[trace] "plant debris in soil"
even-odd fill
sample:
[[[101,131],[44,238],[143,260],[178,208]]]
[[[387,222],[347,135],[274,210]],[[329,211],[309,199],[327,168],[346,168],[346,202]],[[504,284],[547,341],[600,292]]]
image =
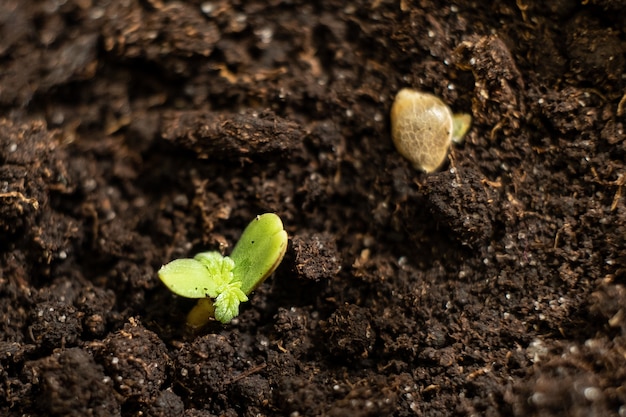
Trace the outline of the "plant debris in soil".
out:
[[[3,0],[0,9],[0,414],[8,416],[478,416],[626,416],[626,235],[626,8],[620,0],[496,2],[375,1],[371,2],[109,0],[104,2]],[[185,330],[185,316],[195,302],[174,296],[159,282],[156,271],[166,262],[205,250],[228,252],[249,220],[261,212],[279,213],[291,238],[285,259],[272,278],[258,288],[230,325],[212,323],[197,334]],[[416,171],[396,152],[390,137],[389,110],[396,93],[404,86],[436,94],[456,112],[472,113],[473,125],[463,144],[454,147],[441,171],[427,175]]]

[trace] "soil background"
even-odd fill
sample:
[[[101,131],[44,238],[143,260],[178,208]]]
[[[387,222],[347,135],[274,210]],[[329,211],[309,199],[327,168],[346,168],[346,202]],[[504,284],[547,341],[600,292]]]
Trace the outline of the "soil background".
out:
[[[0,0],[0,415],[13,416],[626,416],[626,134],[626,10],[621,0],[500,1],[309,1]],[[155,272],[166,262],[210,249],[228,253],[249,221],[262,212],[278,212],[291,236],[286,258],[271,279],[260,286],[230,325],[213,323],[196,335],[185,330],[185,316],[195,302],[174,296],[159,281]],[[389,110],[396,92],[405,86],[436,93],[455,111],[471,112],[474,123],[463,145],[454,147],[441,171],[428,175],[416,171],[395,150],[389,135]]]

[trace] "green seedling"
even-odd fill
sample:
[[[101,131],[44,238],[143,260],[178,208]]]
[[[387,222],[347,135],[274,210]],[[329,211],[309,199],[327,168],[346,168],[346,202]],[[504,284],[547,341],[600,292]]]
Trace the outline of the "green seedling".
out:
[[[267,213],[256,217],[246,228],[230,256],[224,256],[217,252],[200,252],[192,259],[187,258],[175,260],[161,267],[158,273],[159,279],[174,293],[183,297],[200,299],[187,318],[187,324],[194,329],[204,326],[212,317],[223,323],[228,323],[239,314],[239,304],[248,300],[247,296],[275,271],[282,260],[286,250],[288,238],[281,220],[276,214]]]

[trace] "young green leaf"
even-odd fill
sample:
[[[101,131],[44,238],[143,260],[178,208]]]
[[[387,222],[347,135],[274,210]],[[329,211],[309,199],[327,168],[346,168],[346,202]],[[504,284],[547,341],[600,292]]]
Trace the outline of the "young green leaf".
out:
[[[212,277],[213,283],[217,288],[217,294],[221,292],[219,288],[233,281],[234,278],[233,271],[235,265],[233,259],[227,256],[223,256],[218,252],[212,251],[210,252],[205,252],[199,253],[194,256],[194,259],[205,265],[209,273]]]
[[[270,275],[271,275],[281,262],[287,247],[288,237],[280,217],[273,213],[266,213],[256,217],[246,228],[230,256],[235,264],[233,272],[236,281],[240,281],[242,293],[249,294]]]
[[[227,323],[239,314],[239,304],[248,300],[247,296],[240,289],[241,285],[240,281],[235,280],[233,272],[235,264],[231,257],[223,256],[217,252],[204,252],[196,255],[194,259],[204,264],[213,278],[216,288],[217,297],[213,303],[214,309],[214,317],[222,323]]]
[[[239,314],[239,306],[240,302],[248,301],[248,297],[240,290],[241,282],[236,281],[226,285],[214,302],[215,311],[214,314],[216,319],[225,324],[229,322]]]

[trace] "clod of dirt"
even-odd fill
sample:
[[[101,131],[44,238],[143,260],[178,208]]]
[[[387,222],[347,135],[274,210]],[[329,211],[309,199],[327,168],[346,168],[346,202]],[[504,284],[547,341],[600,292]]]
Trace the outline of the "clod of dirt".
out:
[[[623,15],[624,9],[624,3],[620,0],[590,0],[589,3],[595,5],[597,5],[608,11],[613,11],[622,12]]]
[[[265,111],[261,113],[249,112],[242,114],[230,114],[222,112],[190,111],[183,112],[168,112],[164,114],[161,129],[161,136],[165,139],[173,142],[178,146],[191,150],[201,159],[233,159],[258,156],[268,154],[282,158],[288,156],[291,152],[300,147],[305,134],[295,123],[282,118],[269,111]]]
[[[96,67],[98,36],[95,32],[98,26],[97,21],[87,18],[78,11],[75,17],[78,21],[85,22],[90,28],[83,32],[79,30],[76,21],[66,24],[60,13],[42,11],[47,8],[42,5],[27,4],[22,2],[4,1],[0,5],[0,54],[7,66],[0,74],[0,103],[4,105],[15,103],[19,107],[28,106],[36,93],[48,91],[54,86],[71,81],[83,80],[92,76]],[[69,10],[74,4],[65,4]]]
[[[33,265],[42,266],[42,272],[48,273],[48,266],[53,260],[66,258],[71,251],[71,243],[80,233],[81,227],[69,216],[50,210],[49,204],[52,194],[69,192],[70,186],[66,167],[63,161],[65,153],[58,148],[58,138],[52,133],[48,131],[45,122],[37,120],[19,124],[7,119],[0,119],[0,242],[13,240],[17,240],[20,246],[30,246],[32,251],[29,260]],[[14,236],[18,239],[8,239]]]
[[[87,352],[79,348],[73,348],[60,350],[49,356],[35,361],[27,362],[22,373],[23,377],[33,385],[33,390],[39,393],[35,398],[36,402],[32,407],[43,415],[70,417],[102,417],[121,416],[121,407],[111,387],[112,383],[111,379],[105,375],[102,369]]]
[[[568,343],[559,343],[549,351],[545,348],[541,355],[535,357],[533,367],[529,369],[529,378],[523,383],[518,384],[513,390],[519,395],[513,404],[516,415],[540,415],[549,417],[567,415],[593,415],[604,416],[615,415],[613,402],[622,403],[626,400],[626,394],[620,389],[606,391],[605,386],[614,386],[623,383],[626,373],[623,367],[616,364],[624,360],[620,357],[626,346],[626,338],[618,337],[611,342],[605,338],[585,340],[584,344]],[[610,375],[607,379],[599,375],[607,375],[608,370]],[[607,398],[607,392],[611,392],[612,399]]]
[[[621,329],[622,334],[626,334],[626,288],[620,284],[602,284],[598,290],[591,294],[590,312],[606,322],[611,327]]]
[[[264,362],[256,366],[243,358],[243,352],[236,352],[230,341],[223,336],[215,334],[208,334],[197,338],[192,342],[184,345],[176,357],[176,373],[174,377],[179,387],[185,392],[186,406],[192,408],[196,403],[203,404],[210,403],[213,411],[220,415],[231,415],[232,409],[225,400],[235,398],[236,408],[256,411],[252,414],[268,414],[267,400],[272,394],[272,389],[266,377],[258,375],[265,367]]]
[[[45,123],[38,121],[21,124],[17,124],[7,119],[0,119],[0,185],[0,236],[4,238],[33,225],[37,214],[48,201],[47,190],[50,184],[50,176],[53,172],[48,172],[47,163],[52,156],[56,145],[46,127]]]
[[[297,358],[301,357],[307,353],[313,346],[314,336],[311,331],[316,327],[317,321],[311,320],[310,313],[305,310],[300,308],[293,307],[289,309],[280,308],[275,318],[274,327],[278,338],[277,342],[281,347],[292,355]]]
[[[303,416],[310,415],[314,410],[319,412],[319,404],[324,404],[328,396],[318,385],[310,383],[311,381],[299,376],[284,378],[279,382],[276,392],[277,402],[281,408],[287,411],[287,413],[296,413]]]
[[[269,376],[269,380],[274,384],[278,384],[283,379],[292,377],[297,373],[296,370],[299,363],[297,359],[287,350],[285,351],[270,350],[267,352],[266,371]]]
[[[453,232],[451,236],[456,240],[465,245],[474,246],[487,242],[491,237],[493,229],[492,223],[496,216],[494,199],[496,194],[492,192],[490,187],[483,183],[479,174],[471,170],[461,170],[453,172],[449,170],[434,175],[428,176],[425,182],[425,192],[427,196],[428,206],[435,220]]]
[[[98,336],[101,337],[105,334],[107,323],[117,315],[113,313],[116,299],[115,294],[113,291],[100,288],[89,285],[81,289],[75,301],[75,305],[84,313],[83,322],[83,329],[87,331],[90,336],[94,337]]]
[[[373,350],[376,339],[376,334],[372,327],[370,322],[371,318],[367,309],[354,305],[345,305],[340,307],[325,321],[321,323],[322,329],[327,338],[327,348],[331,354],[345,360],[353,361],[367,358]]]
[[[381,376],[374,377],[359,381],[344,397],[333,402],[326,415],[330,417],[341,417],[345,416],[360,417],[375,417],[393,414],[394,405],[397,401],[397,395],[394,391],[393,387],[401,384],[407,388],[407,383],[410,379],[405,375],[401,375],[388,378]]]
[[[601,86],[610,90],[619,88],[623,83],[623,74],[625,65],[624,50],[619,36],[619,32],[600,24],[597,20],[590,18],[588,14],[581,14],[574,17],[567,26],[565,31],[568,35],[567,40],[567,51],[571,61],[571,70],[581,79],[590,81],[589,88],[599,88],[598,80],[604,80]]]
[[[166,378],[170,362],[165,345],[156,334],[146,329],[133,319],[124,328],[108,336],[102,343],[93,346],[95,357],[104,367],[108,375],[112,378],[117,390],[132,401],[142,403],[151,403],[159,396],[161,387]]]
[[[19,343],[2,341],[0,344],[0,377],[5,381],[0,388],[0,393],[5,399],[6,403],[12,403],[22,401],[30,394],[31,386],[25,379],[19,377],[21,371],[22,371],[25,359],[31,356],[36,349],[35,345],[26,345]]]
[[[341,260],[338,256],[338,251],[335,241],[330,234],[322,233],[313,233],[309,234],[296,235],[292,239],[292,246],[295,256],[294,265],[295,271],[299,278],[313,281],[328,280],[335,276],[341,270]]]
[[[36,345],[45,349],[51,349],[57,346],[70,346],[75,345],[82,332],[82,313],[78,312],[74,306],[60,301],[49,301],[40,303],[34,306],[30,314],[31,323],[29,327],[29,331]]]
[[[234,377],[232,370],[235,359],[235,351],[229,341],[223,336],[215,334],[208,334],[197,338],[191,343],[184,346],[176,357],[176,373],[175,377],[184,388],[189,391],[191,401],[195,398],[203,404],[209,398],[215,398],[226,389],[227,382]]]
[[[471,70],[475,80],[475,91],[472,106],[472,114],[476,123],[494,127],[491,132],[492,138],[499,129],[505,135],[518,129],[526,116],[526,105],[524,99],[525,84],[522,76],[517,67],[513,53],[502,39],[495,35],[482,37],[474,35],[460,45],[456,51],[458,63],[462,68]]]
[[[104,42],[104,49],[127,59],[140,57],[148,59],[177,73],[190,69],[189,62],[179,58],[195,56],[208,56],[213,51],[215,44],[220,38],[220,33],[216,25],[204,18],[199,7],[194,7],[181,2],[174,2],[166,4],[161,2],[152,2],[152,7],[145,7],[139,3],[120,1],[111,1],[105,14],[106,20],[103,28]],[[176,21],[175,25],[167,24]]]
[[[184,415],[184,404],[181,398],[169,389],[162,391],[156,401],[142,408],[143,415],[154,417],[178,417]]]
[[[599,98],[594,95],[589,95],[587,91],[570,86],[560,90],[553,90],[545,93],[543,99],[538,104],[545,121],[553,128],[563,135],[575,135],[592,128],[600,118],[599,103]]]
[[[251,415],[262,415],[264,411],[266,412],[267,399],[271,397],[273,390],[266,378],[262,377],[259,375],[250,375],[243,378],[238,379],[230,384],[230,391],[233,395],[233,399],[235,403],[244,404],[247,411]]]

